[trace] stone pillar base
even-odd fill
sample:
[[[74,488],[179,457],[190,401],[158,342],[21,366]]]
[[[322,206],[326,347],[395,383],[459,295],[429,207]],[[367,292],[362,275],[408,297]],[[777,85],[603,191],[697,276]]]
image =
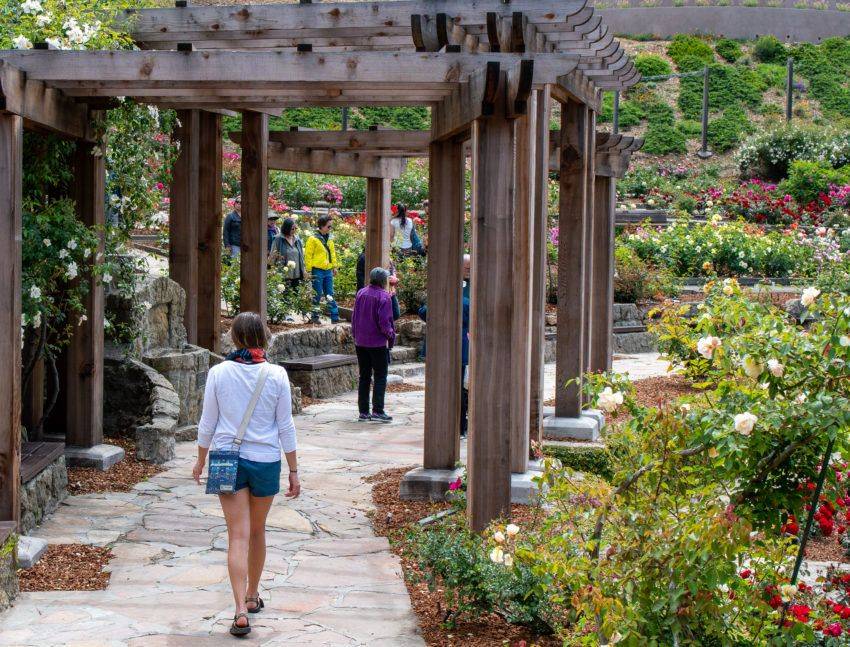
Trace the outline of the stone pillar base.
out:
[[[600,424],[597,416],[583,415],[577,418],[561,418],[554,416],[545,418],[543,422],[543,433],[546,438],[555,439],[566,439],[592,441],[598,440],[600,436]]]
[[[534,478],[540,475],[540,471],[535,471],[529,464],[529,470],[523,473],[513,473],[511,476],[511,502],[515,504],[521,504],[530,505],[538,502],[540,492],[538,484],[533,481]]]
[[[17,567],[25,569],[30,568],[37,563],[48,547],[48,542],[43,539],[24,535],[18,537],[16,548],[16,553]]]
[[[65,449],[65,456],[66,462],[69,467],[84,467],[95,468],[105,471],[123,459],[125,453],[123,449],[119,447],[106,444],[101,444],[91,447],[67,446]]]
[[[451,470],[416,468],[405,474],[400,485],[400,498],[404,500],[417,500],[444,501],[450,485],[462,476],[462,470],[458,469]]]

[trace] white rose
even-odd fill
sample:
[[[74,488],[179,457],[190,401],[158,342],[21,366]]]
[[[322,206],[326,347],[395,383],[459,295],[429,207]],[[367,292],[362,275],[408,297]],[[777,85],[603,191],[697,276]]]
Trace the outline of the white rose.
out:
[[[61,40],[57,38],[53,37],[49,37],[44,40],[48,45],[54,49],[60,50],[63,49]]]
[[[289,269],[293,269],[296,267],[296,263],[294,260],[290,260],[289,262],[288,260],[287,266]]]
[[[52,20],[52,15],[48,12],[44,12],[39,15],[36,19],[37,26],[42,28],[48,25]]]
[[[520,528],[515,524],[509,524],[505,531],[508,537],[512,538],[519,534]]]
[[[21,5],[21,9],[23,13],[28,14],[34,14],[38,13],[42,11],[42,6],[40,0],[25,0]]]
[[[490,553],[489,557],[492,562],[497,563],[504,563],[504,551],[499,547],[495,547]]]
[[[743,370],[748,377],[755,379],[763,372],[764,366],[756,361],[752,356],[746,356],[742,363]]]
[[[505,554],[503,560],[503,564],[507,567],[509,568],[513,566],[514,562],[513,558],[511,554]]]
[[[495,541],[499,544],[500,544],[504,543],[505,539],[505,534],[500,531],[496,531],[494,534],[494,541]]]
[[[850,346],[850,336],[844,335],[839,338],[839,343],[842,347],[846,347]]]
[[[29,294],[32,299],[37,299],[41,297],[41,292],[40,288],[34,285],[30,288]]]
[[[109,284],[112,282],[113,278],[111,274],[107,273],[105,273],[102,277],[103,283],[105,284]]]
[[[684,403],[680,405],[680,409],[683,413],[687,413],[690,412],[692,407],[689,403]]]
[[[69,254],[69,253],[67,249],[61,249],[59,252],[58,256],[61,260],[62,259],[66,258]]]
[[[92,249],[90,248],[85,248],[83,254],[84,258],[86,258],[86,259],[90,257],[92,253]]]
[[[697,349],[700,354],[707,359],[711,359],[716,349],[720,347],[722,342],[718,337],[710,336],[699,339],[697,345]]]
[[[801,404],[805,403],[807,399],[807,395],[804,393],[800,393],[795,399],[796,404]]]
[[[23,35],[19,35],[13,39],[12,42],[14,49],[33,49],[33,44],[28,38]]]
[[[75,239],[71,239],[67,244],[67,248],[71,250],[75,250],[76,249],[78,245],[76,240]]]
[[[758,419],[756,416],[748,412],[734,415],[734,427],[737,432],[747,436],[751,433]]]
[[[607,387],[598,395],[598,405],[604,412],[612,412],[624,402],[623,394],[619,392],[613,392],[612,387]]]
[[[784,365],[775,359],[770,359],[767,364],[770,372],[773,376],[778,377],[783,377],[785,368]]]
[[[812,287],[807,287],[803,292],[801,298],[801,304],[806,307],[809,307],[814,301],[822,292],[816,288]]]
[[[735,293],[734,292],[734,288],[730,285],[726,285],[725,284],[722,290],[725,295],[730,296]]]
[[[798,590],[796,586],[791,584],[784,584],[779,587],[780,595],[784,603],[785,602],[790,602],[796,594],[797,594]]]
[[[82,315],[81,315],[78,321],[78,326],[83,324],[84,323],[88,320],[87,316],[84,314]]]
[[[75,262],[71,262],[68,266],[67,271],[67,279],[72,280],[77,277],[78,273],[78,267]]]

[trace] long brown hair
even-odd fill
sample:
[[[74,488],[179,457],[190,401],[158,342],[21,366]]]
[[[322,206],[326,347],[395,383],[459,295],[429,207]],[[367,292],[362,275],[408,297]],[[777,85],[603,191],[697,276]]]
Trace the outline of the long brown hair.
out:
[[[230,332],[232,340],[237,349],[250,348],[267,348],[269,337],[269,332],[260,315],[254,312],[241,312],[234,320]]]

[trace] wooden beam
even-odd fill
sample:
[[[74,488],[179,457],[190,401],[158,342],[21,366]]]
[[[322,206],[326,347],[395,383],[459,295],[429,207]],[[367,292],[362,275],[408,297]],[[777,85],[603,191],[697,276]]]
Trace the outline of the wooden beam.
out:
[[[61,92],[48,86],[43,82],[28,80],[25,73],[0,59],[0,111],[23,116],[27,128],[46,130],[70,138],[93,140],[93,134],[90,128],[87,106],[76,103]]]
[[[565,103],[569,101],[576,101],[587,105],[595,110],[601,109],[601,98],[586,77],[577,72],[568,74],[564,75],[558,79],[558,82],[551,87],[552,97],[561,103]]]
[[[490,112],[500,84],[501,65],[496,61],[488,61],[485,68],[472,76],[467,83],[461,84],[459,88],[432,109],[432,140],[436,141],[457,136],[469,130],[473,121],[482,116],[486,116]]]
[[[494,518],[510,515],[511,484],[510,479],[510,430],[511,406],[509,396],[514,359],[512,346],[512,293],[505,287],[513,284],[514,233],[513,228],[513,164],[514,134],[513,123],[507,118],[504,89],[502,87],[492,116],[476,120],[473,126],[474,208],[472,219],[472,285],[470,393],[470,437],[468,451],[468,515],[472,531],[481,532]],[[507,82],[503,74],[501,84]]]
[[[67,445],[90,447],[103,443],[104,306],[105,302],[103,282],[99,277],[91,277],[88,294],[82,299],[87,320],[75,328],[65,355],[65,433]],[[105,189],[106,173],[103,153],[94,144],[78,141],[75,156],[75,198],[77,218],[87,226],[100,232],[98,248],[92,258],[92,262],[104,252],[102,234],[105,221]]]
[[[426,368],[425,410],[424,417],[424,469],[454,469],[460,457],[460,420],[462,377],[462,311],[463,239],[465,212],[465,159],[462,140],[448,140],[431,144],[429,162],[429,227],[432,232],[440,231],[440,245],[430,246],[427,273],[428,303],[428,360]]]
[[[197,320],[197,344],[219,354],[221,348],[221,262],[222,240],[222,117],[202,110],[200,114],[199,133],[198,193],[198,236],[197,269],[198,279]]]
[[[278,143],[290,148],[328,149],[338,152],[354,152],[374,154],[413,153],[423,156],[427,156],[431,138],[431,131],[391,130],[377,130],[373,131],[275,131],[270,133],[270,141]]]
[[[268,144],[268,162],[271,169],[297,172],[362,177],[380,177],[388,179],[396,179],[402,175],[406,167],[406,160],[398,158],[386,158],[379,156],[370,156],[353,153],[337,153],[325,150],[309,150],[285,148],[279,144]]]
[[[376,267],[388,268],[390,259],[390,236],[391,196],[392,180],[388,179],[369,177],[367,181],[366,206],[366,274]]]
[[[586,129],[588,125],[587,107],[571,100],[561,104],[561,159],[559,213],[558,288],[558,319],[556,373],[556,417],[577,418],[581,411],[581,377],[584,367],[584,328],[585,282],[584,278],[585,224],[587,201],[585,193],[588,165]]]
[[[592,287],[594,297],[590,327],[593,333],[590,355],[590,371],[595,372],[609,371],[612,367],[613,347],[613,311],[614,241],[615,229],[614,224],[616,200],[615,182],[611,177],[597,176],[595,180],[594,218],[595,222],[593,244],[593,280]]]
[[[594,207],[595,155],[596,148],[595,141],[596,113],[592,110],[586,109],[587,121],[585,131],[586,140],[585,148],[587,159],[584,196],[586,201],[585,210],[585,228],[584,237],[585,245],[583,274],[585,282],[584,294],[585,300],[583,311],[584,344],[583,357],[586,371],[590,371],[591,355],[591,346],[598,334],[592,329],[592,314],[595,302],[598,298],[593,289],[594,285],[593,279],[594,263],[595,211]]]
[[[174,140],[179,143],[179,153],[174,165],[170,190],[169,245],[169,276],[185,290],[185,302],[184,321],[188,343],[197,344],[198,299],[199,283],[198,271],[199,173],[199,110],[184,110],[177,113],[180,125],[174,132]]]
[[[0,398],[4,402],[3,413],[0,417],[0,521],[13,521],[16,527],[20,520],[20,448],[21,436],[20,423],[21,401],[21,313],[22,229],[21,219],[23,144],[23,120],[19,116],[0,113],[0,350],[6,358],[0,374]]]
[[[536,128],[536,138],[533,174],[533,220],[531,237],[533,241],[532,263],[531,330],[530,415],[530,437],[532,441],[542,442],[542,432],[545,373],[545,324],[547,281],[548,205],[548,186],[549,174],[548,169],[550,132],[549,128],[552,109],[551,95],[548,87],[535,92]]]
[[[242,312],[250,311],[259,313],[265,321],[267,313],[266,278],[267,252],[268,174],[268,115],[246,111],[243,115],[243,126],[241,172],[242,215],[241,242],[240,308]]]

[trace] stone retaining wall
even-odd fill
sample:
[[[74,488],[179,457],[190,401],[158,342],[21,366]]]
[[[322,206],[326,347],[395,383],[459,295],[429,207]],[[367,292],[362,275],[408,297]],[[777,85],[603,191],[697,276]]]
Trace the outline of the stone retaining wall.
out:
[[[18,584],[15,561],[15,552],[14,547],[15,537],[13,536],[6,540],[6,544],[0,545],[0,612],[9,607],[16,596],[18,592]]]
[[[312,398],[329,398],[349,391],[356,388],[359,373],[357,363],[309,371],[288,370],[288,374],[292,385],[300,388],[302,394]]]
[[[354,354],[354,344],[349,323],[326,326],[291,330],[273,333],[268,351],[269,359],[275,363],[326,354]],[[234,349],[229,333],[224,333],[222,337],[222,352],[225,356]]]
[[[68,495],[66,490],[68,479],[64,455],[59,457],[27,483],[22,485],[20,493],[21,521],[21,534],[26,534],[42,523],[46,516],[55,511],[59,503]]]
[[[143,362],[165,377],[176,392],[179,406],[177,437],[181,440],[193,440],[197,438],[197,425],[200,419],[207,376],[210,363],[210,354],[208,350],[187,344],[180,350],[167,348],[151,350],[143,356]]]

